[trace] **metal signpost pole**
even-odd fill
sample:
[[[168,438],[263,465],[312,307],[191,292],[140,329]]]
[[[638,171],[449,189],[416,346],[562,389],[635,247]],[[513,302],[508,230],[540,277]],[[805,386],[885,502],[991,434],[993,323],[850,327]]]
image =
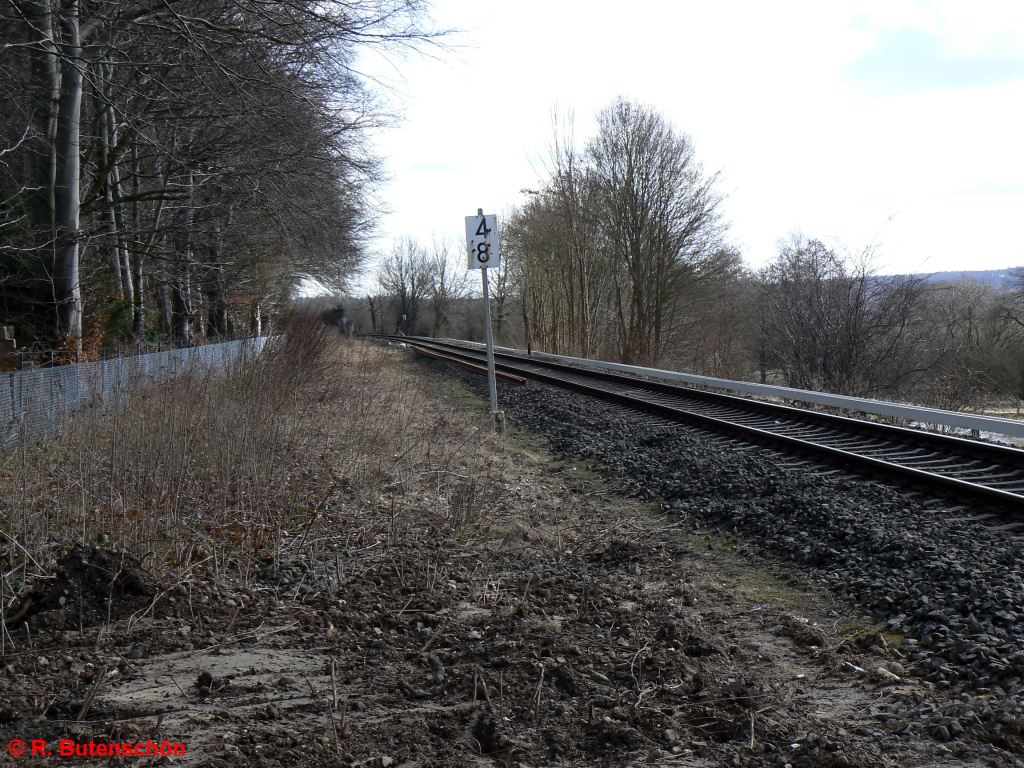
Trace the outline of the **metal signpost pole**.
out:
[[[483,209],[478,209],[477,216],[469,216],[465,218],[469,269],[481,269],[482,279],[489,393],[489,411],[495,427],[500,433],[504,430],[504,415],[498,410],[496,382],[488,280],[488,268],[500,266],[500,252],[497,219],[495,215],[484,215]]]
[[[490,413],[493,417],[498,411],[493,341],[488,284],[488,267],[481,268],[485,319],[485,333],[488,377]]]

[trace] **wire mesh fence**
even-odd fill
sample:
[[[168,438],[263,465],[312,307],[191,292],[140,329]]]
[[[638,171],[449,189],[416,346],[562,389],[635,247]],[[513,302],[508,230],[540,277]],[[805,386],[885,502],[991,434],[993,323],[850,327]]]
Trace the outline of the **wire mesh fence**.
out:
[[[206,375],[222,371],[235,361],[259,355],[272,337],[253,337],[235,341],[193,347],[169,349],[164,351],[47,368],[36,368],[0,373],[0,445],[7,449],[22,440],[46,439],[61,431],[72,417],[85,409],[95,409],[103,412],[120,404],[125,397],[145,387],[164,383],[187,373]]]

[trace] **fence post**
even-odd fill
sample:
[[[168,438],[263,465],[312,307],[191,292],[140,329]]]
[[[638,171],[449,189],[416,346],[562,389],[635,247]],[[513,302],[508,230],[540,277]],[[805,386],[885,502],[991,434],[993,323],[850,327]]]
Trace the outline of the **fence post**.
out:
[[[53,357],[53,353],[51,350],[50,355],[50,374],[48,375],[49,387],[49,399],[47,405],[47,410],[50,416],[51,431],[48,437],[57,433],[57,421],[56,410],[54,406],[55,397],[54,392]]]
[[[21,355],[21,369],[19,377],[19,419],[21,435],[23,441],[27,433],[25,418],[25,387],[24,364],[24,352]]]

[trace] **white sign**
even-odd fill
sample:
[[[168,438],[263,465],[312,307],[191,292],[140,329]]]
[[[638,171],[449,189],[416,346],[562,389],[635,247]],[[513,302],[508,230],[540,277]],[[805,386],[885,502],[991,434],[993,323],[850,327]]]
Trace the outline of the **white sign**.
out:
[[[465,218],[469,265],[470,270],[485,267],[498,267],[500,259],[497,220],[496,214],[468,216]]]

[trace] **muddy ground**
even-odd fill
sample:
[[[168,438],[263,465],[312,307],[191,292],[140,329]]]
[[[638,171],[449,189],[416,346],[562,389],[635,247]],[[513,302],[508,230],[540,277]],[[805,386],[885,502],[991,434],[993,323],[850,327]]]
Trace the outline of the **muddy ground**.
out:
[[[942,733],[922,712],[941,712],[958,694],[912,676],[901,638],[810,584],[805,571],[746,555],[740,541],[620,492],[613,484],[550,452],[542,438],[513,429],[478,458],[496,483],[485,493],[467,482],[450,509],[463,510],[457,524],[442,528],[388,524],[416,508],[418,487],[397,485],[379,499],[379,525],[346,533],[344,514],[312,554],[290,559],[285,553],[254,563],[250,574],[218,573],[215,562],[202,561],[174,583],[148,570],[144,552],[120,553],[114,541],[81,545],[55,563],[52,578],[35,586],[31,603],[10,609],[0,679],[0,739],[45,740],[54,753],[58,741],[185,744],[184,757],[0,757],[3,765],[358,766],[822,766],[1019,766],[1020,740],[1003,732]],[[485,428],[481,404],[432,368],[415,368],[430,396],[421,407],[448,409]],[[455,467],[469,478],[481,468]]]

